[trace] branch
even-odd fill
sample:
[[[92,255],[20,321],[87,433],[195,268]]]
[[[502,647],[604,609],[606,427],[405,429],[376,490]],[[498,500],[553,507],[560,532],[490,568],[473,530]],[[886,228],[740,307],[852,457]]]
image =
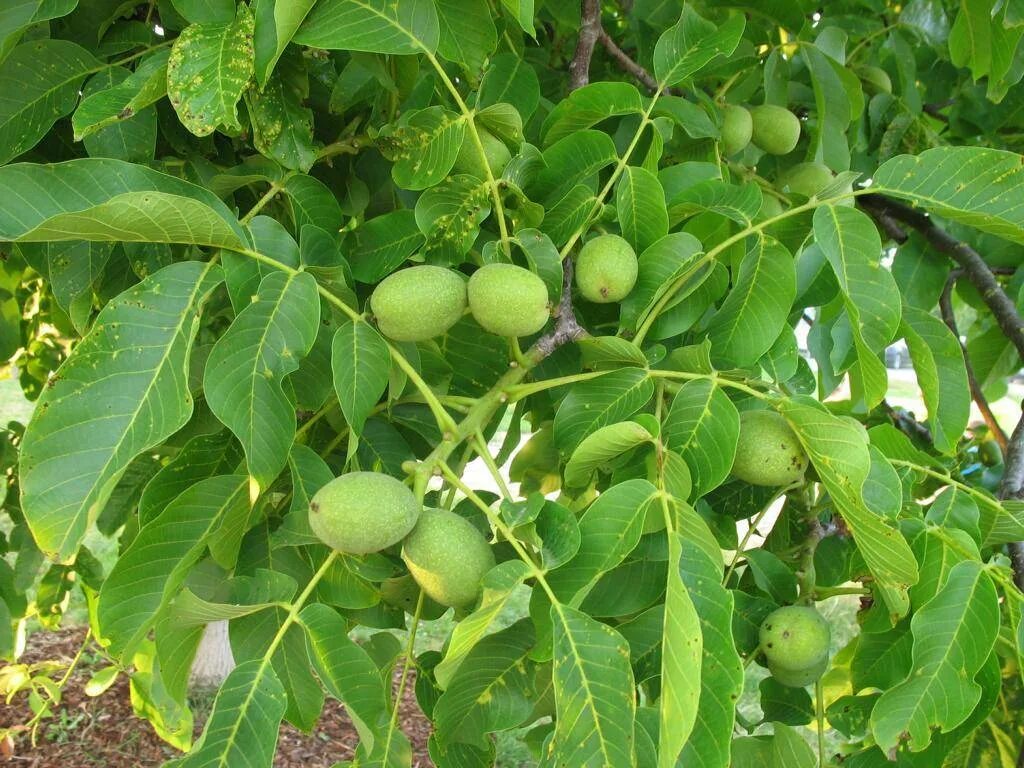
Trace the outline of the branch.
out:
[[[933,437],[931,431],[923,424],[918,421],[909,413],[902,408],[894,408],[887,400],[883,399],[881,403],[882,408],[893,422],[894,426],[909,437],[919,439],[929,445],[933,445]]]
[[[924,112],[937,119],[947,123],[949,122],[949,117],[940,111],[953,104],[957,101],[954,99],[949,99],[945,101],[936,103],[927,103],[923,104],[922,108]]]
[[[859,203],[895,241],[906,242],[907,236],[900,225],[904,224],[921,233],[935,250],[948,256],[963,268],[964,274],[977,289],[1006,337],[1014,346],[1018,353],[1024,358],[1024,323],[1015,306],[1003,290],[992,271],[977,251],[967,244],[956,239],[935,223],[929,215],[900,202],[878,195],[866,195],[858,198]]]
[[[989,429],[1005,455],[1007,449],[1007,437],[994,415],[977,379],[965,345],[960,336],[952,306],[951,293],[957,279],[963,272],[959,270],[954,270],[949,275],[939,300],[940,313],[944,322],[956,338],[962,350],[966,373],[972,397]]]
[[[654,77],[643,67],[635,61],[613,41],[603,28],[599,32],[598,40],[606,50],[616,61],[620,67],[649,89],[656,92],[658,88],[658,84]]]
[[[577,322],[572,306],[571,295],[573,276],[573,263],[571,259],[566,259],[563,263],[563,288],[556,315],[556,326],[552,331],[536,341],[533,352],[541,359],[546,358],[563,345],[584,337],[588,335],[587,331]]]
[[[992,271],[977,251],[952,236],[934,222],[929,215],[902,203],[877,194],[858,197],[858,203],[898,242],[905,242],[907,236],[899,224],[905,224],[922,234],[932,247],[956,261],[990,310],[1004,334],[1020,355],[1024,358],[1024,323],[1015,306],[1003,290]],[[1004,472],[998,494],[1000,499],[1024,499],[1024,412],[1021,417],[1012,433],[1004,459]],[[1012,542],[1007,545],[1013,566],[1014,580],[1018,588],[1024,590],[1024,542]]]
[[[589,84],[589,68],[595,46],[602,30],[601,25],[601,0],[581,0],[581,21],[578,42],[573,58],[569,65],[570,75],[570,90],[575,90]]]

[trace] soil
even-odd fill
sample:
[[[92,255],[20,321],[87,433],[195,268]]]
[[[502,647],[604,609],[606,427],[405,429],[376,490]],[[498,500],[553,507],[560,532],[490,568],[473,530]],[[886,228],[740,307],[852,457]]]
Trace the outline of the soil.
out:
[[[182,754],[158,738],[147,721],[135,716],[130,702],[128,682],[124,676],[99,697],[87,697],[83,688],[95,670],[81,661],[64,690],[61,706],[39,727],[37,744],[33,747],[27,734],[11,742],[0,742],[0,764],[34,768],[151,768]],[[280,729],[275,768],[329,768],[338,762],[351,759],[358,741],[358,735],[339,702],[328,698],[320,719],[311,733],[306,734],[285,723]],[[81,644],[85,630],[78,628],[33,634],[19,664],[53,660],[69,663]],[[431,725],[419,710],[414,694],[414,681],[410,676],[400,710],[400,726],[413,745],[413,768],[427,768],[433,765],[426,751]],[[9,705],[0,700],[0,730],[25,723],[32,717],[24,694],[19,694]],[[196,713],[196,736],[201,732],[203,715]]]

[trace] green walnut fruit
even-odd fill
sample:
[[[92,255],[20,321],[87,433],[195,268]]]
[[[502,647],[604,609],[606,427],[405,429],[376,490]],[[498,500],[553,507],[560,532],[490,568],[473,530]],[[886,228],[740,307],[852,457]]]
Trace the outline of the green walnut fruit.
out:
[[[476,129],[493,177],[499,178],[512,156],[506,144],[483,128],[477,125]],[[480,179],[487,179],[485,167],[478,148],[469,131],[467,131],[459,152],[452,173],[463,173],[472,175]]]
[[[333,549],[350,554],[363,554],[380,551],[401,541],[415,526],[422,510],[420,503],[405,485],[391,476],[374,472],[352,472],[331,480],[316,493],[310,502],[309,521],[314,534]]]
[[[783,190],[787,189],[791,192],[799,194],[809,198],[814,196],[834,180],[834,174],[828,167],[823,164],[815,162],[805,162],[796,164],[783,173],[780,178],[778,184]]]
[[[549,317],[547,286],[537,275],[523,268],[511,264],[495,263],[483,266],[472,275],[468,284],[468,301],[473,317],[486,331],[500,336],[511,337],[526,336],[537,332],[543,328]]]
[[[372,293],[370,305],[380,331],[386,336],[397,341],[421,341],[443,335],[462,317],[467,305],[467,292],[465,280],[461,274],[442,267],[423,265],[397,271],[383,280]]]
[[[726,105],[723,110],[723,119],[720,137],[720,145],[722,154],[727,157],[738,153],[749,145],[752,135],[752,118],[750,112],[741,106],[735,105]]]
[[[828,667],[828,657],[819,664],[805,670],[793,670],[776,665],[769,664],[768,668],[771,675],[776,681],[785,686],[795,688],[801,688],[815,683],[824,674]]]
[[[885,70],[875,66],[865,66],[859,72],[860,76],[868,92],[874,94],[883,93],[892,94],[892,84],[891,79]]]
[[[980,443],[978,447],[978,455],[981,461],[985,466],[990,467],[1001,465],[1004,460],[1003,453],[999,444],[996,440],[990,439]]]
[[[750,111],[752,122],[752,142],[769,155],[784,155],[794,150],[799,140],[801,128],[799,119],[786,108],[773,105],[754,106]]]
[[[784,673],[808,673],[820,669],[822,673],[828,660],[831,639],[830,624],[811,606],[787,606],[778,609],[767,616],[761,625],[759,632],[760,647],[770,670],[778,670]],[[809,683],[798,683],[803,686]]]
[[[588,300],[597,303],[611,303],[620,301],[628,295],[635,285],[638,273],[638,261],[634,250],[626,240],[616,235],[601,235],[587,242],[581,249],[576,261],[575,280],[582,296]]]
[[[457,514],[445,510],[425,509],[415,527],[403,543],[402,556],[411,574],[427,596],[441,604],[453,607],[465,607],[474,603],[481,593],[483,576],[495,565],[494,556],[486,539],[472,524]]]
[[[758,220],[764,220],[774,218],[780,215],[784,212],[784,208],[780,200],[772,194],[764,193],[761,206],[758,213]]]
[[[739,438],[732,473],[735,477],[750,484],[762,486],[778,486],[789,485],[802,479],[808,464],[808,458],[796,435],[782,416],[774,411],[766,410],[741,412]]]

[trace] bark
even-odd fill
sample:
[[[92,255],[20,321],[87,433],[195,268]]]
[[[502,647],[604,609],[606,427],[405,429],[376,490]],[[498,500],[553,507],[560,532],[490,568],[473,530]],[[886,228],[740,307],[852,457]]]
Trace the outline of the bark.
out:
[[[227,620],[209,622],[203,633],[190,674],[190,689],[206,689],[219,687],[234,668],[235,664],[229,641]]]

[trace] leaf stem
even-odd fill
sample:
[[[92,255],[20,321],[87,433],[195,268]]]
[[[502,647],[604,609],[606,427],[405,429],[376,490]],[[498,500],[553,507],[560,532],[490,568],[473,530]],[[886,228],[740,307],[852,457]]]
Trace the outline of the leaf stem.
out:
[[[817,724],[817,741],[819,764],[820,768],[825,768],[826,764],[825,755],[824,724],[824,693],[821,678],[818,678],[815,684],[816,716]]]
[[[408,675],[414,656],[415,641],[424,603],[424,592],[420,590],[410,628],[403,659],[403,665],[385,740],[384,752],[381,765],[387,766],[393,738],[396,729],[403,697]]]
[[[473,442],[475,446],[476,452],[480,457],[494,480],[503,498],[509,500],[513,500],[513,495],[510,491],[499,468],[496,464],[493,457],[490,452],[487,442],[481,430],[477,429],[474,435]]]
[[[474,120],[475,110],[470,109],[436,57],[433,52],[421,46],[422,50],[453,98],[461,113],[466,119],[470,137],[474,144],[486,175],[486,180],[494,206],[494,212],[497,220],[502,247],[506,255],[510,257],[511,253],[503,202],[501,197],[499,185],[493,174],[487,155]]]
[[[750,539],[756,531],[763,518],[774,504],[792,489],[799,487],[800,484],[794,484],[781,489],[774,495],[769,500],[754,517],[740,542],[724,575],[722,584],[727,586],[731,576],[738,564],[739,560],[743,554]]]

